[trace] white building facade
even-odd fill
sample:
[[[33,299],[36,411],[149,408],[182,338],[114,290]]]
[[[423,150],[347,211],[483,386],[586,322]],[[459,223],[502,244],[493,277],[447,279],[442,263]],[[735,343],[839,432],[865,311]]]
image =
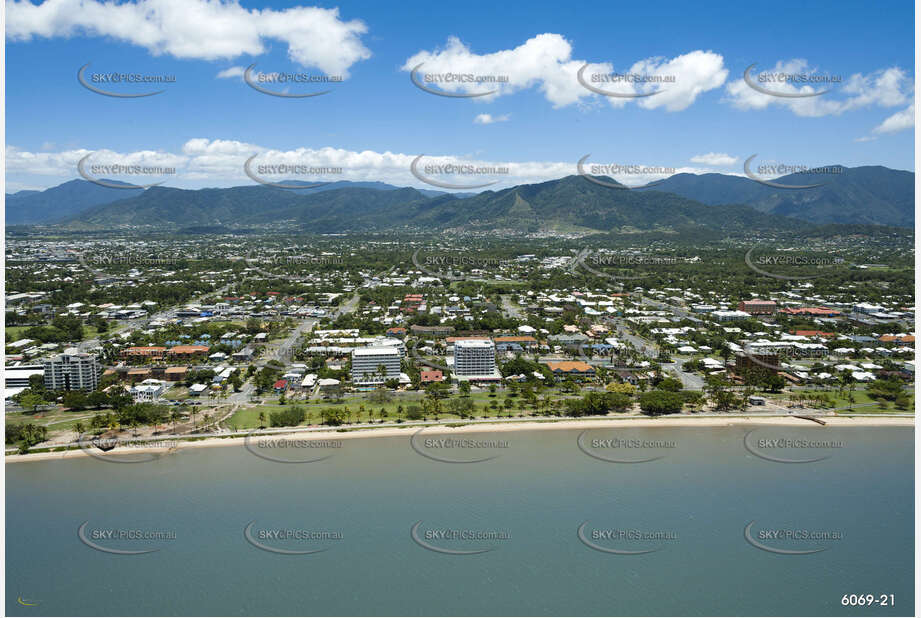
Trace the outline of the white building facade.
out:
[[[369,347],[353,349],[352,354],[352,367],[351,374],[353,384],[357,386],[370,386],[382,384],[391,379],[399,379],[401,366],[400,361],[400,351],[394,347]]]

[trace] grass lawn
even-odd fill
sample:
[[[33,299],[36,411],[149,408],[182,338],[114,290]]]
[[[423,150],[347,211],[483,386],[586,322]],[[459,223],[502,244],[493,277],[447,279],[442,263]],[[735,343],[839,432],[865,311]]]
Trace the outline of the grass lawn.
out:
[[[831,400],[832,404],[830,407],[837,409],[837,413],[842,415],[855,414],[900,414],[913,413],[913,403],[905,410],[900,410],[895,407],[893,401],[875,400],[869,397],[866,391],[862,389],[853,391],[853,404],[849,401],[847,391],[843,396],[836,390],[817,390],[808,390],[794,391],[798,394],[803,395],[814,393],[827,395]],[[789,393],[775,394],[765,393],[774,402],[784,406],[791,401]],[[846,408],[851,405],[855,406],[852,411]]]
[[[170,388],[161,395],[161,399],[178,399],[183,400],[189,397],[189,393],[188,388],[184,386],[177,385]]]
[[[382,419],[381,408],[385,411],[384,422],[393,422],[401,418],[407,420],[407,407],[413,405],[422,407],[423,392],[395,393],[389,401],[381,402],[374,402],[366,395],[350,394],[338,402],[320,400],[307,403],[301,400],[291,402],[287,405],[296,405],[305,409],[309,416],[303,425],[314,425],[320,423],[321,411],[332,406],[339,409],[348,408],[351,413],[350,421],[359,423],[378,422]],[[269,415],[288,407],[274,403],[262,405],[252,405],[239,410],[224,424],[239,429],[255,428],[259,426],[258,416],[261,411],[265,413],[265,425],[269,426]],[[493,398],[486,392],[471,393],[470,399],[476,407],[475,416],[488,418],[507,417],[508,413],[503,406],[505,398],[502,393]],[[529,416],[534,410],[533,406],[527,405],[521,396],[511,398],[515,403],[511,410],[512,417],[522,414]],[[442,400],[442,412],[438,415],[438,419],[450,419],[463,420],[458,416],[448,412],[448,400],[459,398],[459,394]],[[484,410],[484,406],[495,400],[499,408]],[[562,398],[554,394],[552,399],[557,400]],[[397,412],[399,405],[403,407],[402,413]],[[360,406],[364,406],[364,411],[360,411]]]
[[[14,342],[24,338],[23,333],[30,328],[33,328],[30,326],[10,326],[6,328],[6,339],[7,343]]]

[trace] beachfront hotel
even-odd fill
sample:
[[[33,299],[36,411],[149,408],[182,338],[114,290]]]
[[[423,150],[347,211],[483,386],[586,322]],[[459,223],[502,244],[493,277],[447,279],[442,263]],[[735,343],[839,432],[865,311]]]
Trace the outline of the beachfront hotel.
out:
[[[400,352],[396,347],[374,346],[376,347],[357,348],[352,351],[352,369],[351,373],[353,385],[358,386],[368,386],[382,384],[388,380],[400,377]],[[384,370],[383,375],[380,369],[383,365]]]
[[[65,390],[72,390],[93,391],[98,385],[102,369],[94,355],[79,352],[78,348],[68,348],[60,355],[49,359],[44,362],[44,382],[46,389],[54,391]]]
[[[458,378],[491,377],[496,373],[495,346],[491,340],[486,339],[457,340],[454,345],[454,371]]]

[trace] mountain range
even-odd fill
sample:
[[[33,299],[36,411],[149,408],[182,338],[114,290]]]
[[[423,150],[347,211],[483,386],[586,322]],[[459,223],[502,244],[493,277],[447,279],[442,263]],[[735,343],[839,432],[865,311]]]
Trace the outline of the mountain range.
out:
[[[870,224],[909,227],[914,226],[914,173],[877,166],[846,168],[842,166],[826,166],[841,169],[841,174],[792,174],[770,181],[777,184],[798,185],[820,184],[815,188],[799,190],[775,188],[744,177],[719,174],[676,174],[655,185],[655,190],[669,192],[707,204],[745,204],[765,213],[793,217],[814,223]]]
[[[191,226],[235,228],[282,224],[306,231],[337,232],[382,229],[502,229],[520,231],[669,231],[705,228],[729,232],[750,230],[779,231],[795,229],[806,223],[884,225],[914,227],[914,173],[875,166],[842,169],[840,174],[818,176],[797,174],[771,180],[778,184],[824,184],[811,189],[779,189],[742,177],[719,174],[676,174],[647,189],[610,188],[576,175],[550,181],[473,194],[454,194],[396,186],[384,183],[340,181],[315,188],[292,190],[260,185],[190,190],[158,186],[147,189],[114,189],[77,179],[47,190],[7,194],[7,224],[52,224],[69,229],[111,229],[116,227],[147,226],[176,230]],[[602,183],[624,187],[608,177],[593,177]]]

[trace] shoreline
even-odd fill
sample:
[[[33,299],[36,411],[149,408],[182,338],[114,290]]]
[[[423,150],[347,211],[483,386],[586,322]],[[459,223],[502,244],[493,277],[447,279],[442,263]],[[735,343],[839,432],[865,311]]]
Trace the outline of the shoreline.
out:
[[[257,434],[258,439],[289,440],[334,440],[408,436],[424,428],[427,435],[455,433],[498,433],[528,431],[619,428],[684,427],[724,428],[741,425],[779,426],[824,428],[851,427],[914,427],[914,417],[898,417],[824,416],[818,417],[827,424],[823,426],[809,420],[790,416],[775,417],[743,416],[666,416],[662,417],[623,418],[579,420],[575,419],[555,420],[466,423],[459,427],[452,427],[447,424],[328,429],[316,428]],[[168,437],[152,438],[151,441],[176,442],[177,446],[172,448],[152,447],[126,448],[121,446],[104,453],[108,456],[135,453],[152,453],[169,454],[188,449],[228,446],[245,446],[248,436],[174,439]],[[5,455],[5,463],[18,463],[91,457],[89,453],[78,447],[67,451],[33,453],[24,455],[10,454]]]

